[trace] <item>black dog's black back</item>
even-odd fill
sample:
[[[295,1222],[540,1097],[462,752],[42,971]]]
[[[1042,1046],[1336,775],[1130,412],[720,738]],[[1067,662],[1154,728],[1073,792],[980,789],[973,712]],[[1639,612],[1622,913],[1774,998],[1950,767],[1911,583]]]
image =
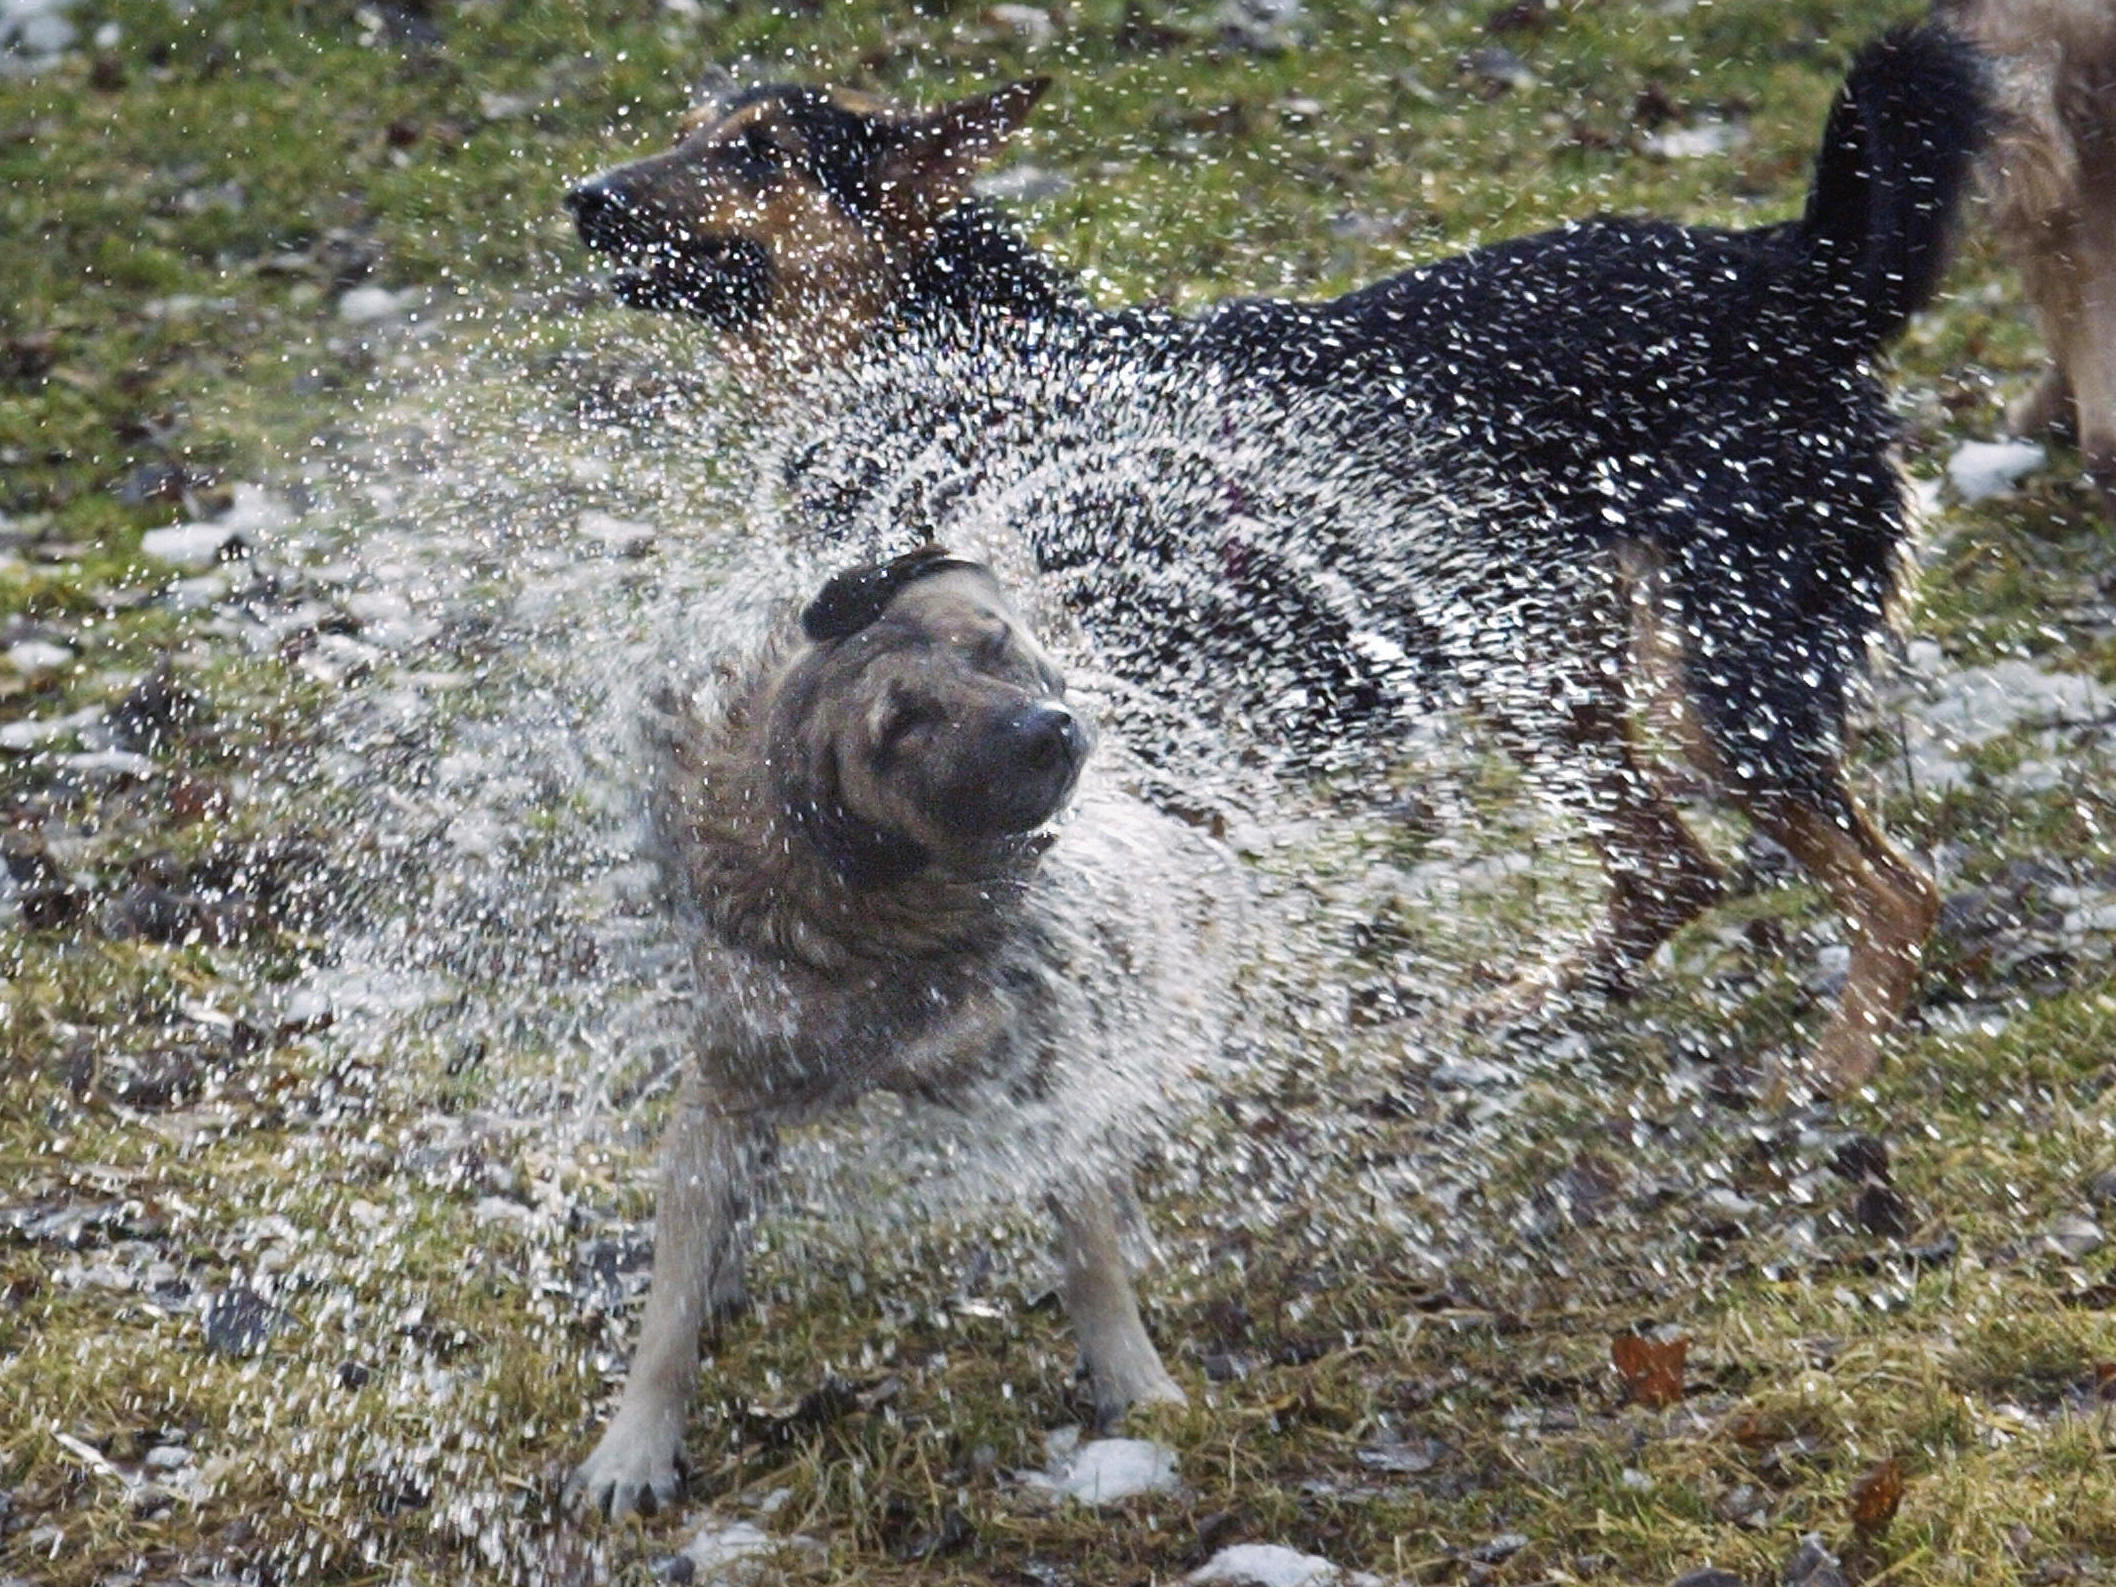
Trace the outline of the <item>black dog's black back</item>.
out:
[[[1082,623],[1119,663],[1155,672],[1201,645],[1273,679],[1306,668],[1301,718],[1321,742],[1389,705],[1395,693],[1355,633],[1378,612],[1407,665],[1449,648],[1431,613],[1514,610],[1523,579],[1589,589],[1615,542],[1649,550],[1665,611],[1684,637],[1686,683],[1728,777],[1755,788],[1836,789],[1848,685],[1891,596],[1906,518],[1886,396],[1869,369],[1874,356],[1936,289],[1949,226],[1982,130],[1981,71],[1973,51],[1943,32],[1913,29],[1862,51],[1832,112],[1802,218],[1742,232],[1625,218],[1591,220],[1446,259],[1328,302],[1234,301],[1197,318],[1094,310],[993,239],[989,214],[972,208],[957,219],[973,246],[927,271],[946,292],[910,315],[972,355],[945,380],[897,371],[898,394],[831,441],[834,465],[796,458],[788,476],[818,520],[849,522],[898,475],[903,432],[958,435],[968,481],[989,468],[1021,405],[1120,403],[1127,365],[1179,389],[1221,392],[1229,426],[1286,425],[1285,472],[1311,466],[1319,436],[1364,478],[1445,528],[1445,548],[1429,534],[1348,539],[1327,510],[1279,512],[1298,531],[1289,556],[1180,519],[1191,507],[1141,514],[1118,499],[1040,513],[1023,525],[1047,571],[1103,570],[1080,597]],[[1284,480],[1229,475],[1209,511],[1240,518]],[[1207,554],[1184,604],[1156,599],[1157,569]],[[1050,446],[1063,426],[1050,418],[1028,428]],[[1346,589],[1361,615],[1333,616]],[[1524,643],[1559,643],[1556,626]]]

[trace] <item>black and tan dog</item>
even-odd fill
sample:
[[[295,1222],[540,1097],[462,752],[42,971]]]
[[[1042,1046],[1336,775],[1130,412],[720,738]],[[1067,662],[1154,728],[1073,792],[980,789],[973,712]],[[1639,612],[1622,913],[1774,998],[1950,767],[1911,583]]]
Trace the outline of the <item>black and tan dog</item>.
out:
[[[1803,216],[1744,232],[1605,218],[1451,257],[1328,302],[1234,301],[1196,318],[1094,308],[967,189],[972,171],[1020,122],[1043,88],[1026,82],[926,113],[894,114],[856,96],[785,85],[707,94],[674,151],[605,173],[568,196],[583,239],[616,259],[628,302],[705,317],[765,390],[859,347],[862,373],[784,407],[800,440],[777,460],[800,519],[871,547],[957,532],[932,518],[938,501],[960,517],[1051,439],[1039,413],[1100,405],[1067,442],[1083,462],[1136,443],[1140,390],[1180,391],[1224,409],[1225,486],[1187,498],[1212,504],[1180,525],[1143,452],[1132,485],[1094,495],[1056,489],[1018,525],[1045,571],[1100,566],[1108,577],[1074,582],[1077,616],[1090,638],[1164,694],[1197,677],[1194,646],[1218,639],[1227,664],[1300,672],[1301,730],[1325,740],[1395,706],[1402,678],[1367,675],[1382,652],[1473,707],[1530,758],[1568,765],[1558,785],[1587,819],[1613,884],[1609,911],[1587,948],[1549,983],[1622,990],[1660,943],[1719,896],[1722,876],[1662,789],[1637,739],[1639,713],[1657,703],[1690,757],[1824,885],[1850,926],[1851,973],[1818,1055],[1829,1084],[1863,1083],[1914,985],[1937,894],[1862,813],[1844,778],[1847,702],[1894,593],[1907,518],[1891,415],[1870,363],[1937,288],[1951,219],[1982,129],[1984,90],[1973,50],[1929,29],[1896,34],[1861,52],[1830,115]],[[1322,454],[1396,522],[1355,535],[1295,479]],[[1184,595],[1224,587],[1208,623],[1133,576],[1180,564],[1192,573]],[[1213,514],[1266,519],[1246,537],[1216,529]]]
[[[1105,1420],[1136,1403],[1183,1399],[1146,1334],[1119,1250],[1115,1210],[1128,1185],[1127,1154],[1181,1084],[1172,1070],[1209,1057],[1223,975],[1206,971],[1211,943],[1238,905],[1199,892],[1214,872],[1190,831],[1112,795],[1089,795],[1077,820],[1055,835],[1049,825],[1073,797],[1091,737],[1066,700],[1064,682],[984,567],[928,550],[834,578],[802,615],[800,628],[705,712],[671,695],[657,717],[652,816],[666,880],[690,940],[697,974],[697,1049],[666,1144],[651,1290],[622,1403],[568,1490],[573,1503],[617,1515],[674,1497],[702,1324],[742,1294],[745,1209],[773,1130],[885,1089],[977,1121],[975,1149],[1003,1157],[1008,1183],[1041,1186],[1062,1230],[1061,1292]]]

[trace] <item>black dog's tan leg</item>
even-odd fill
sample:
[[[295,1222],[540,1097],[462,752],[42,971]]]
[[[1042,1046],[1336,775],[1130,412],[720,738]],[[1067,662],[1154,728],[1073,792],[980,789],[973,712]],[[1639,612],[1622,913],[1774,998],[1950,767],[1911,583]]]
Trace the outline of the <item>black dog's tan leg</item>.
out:
[[[1098,1177],[1087,1176],[1052,1199],[1061,1230],[1061,1296],[1091,1376],[1099,1424],[1114,1425],[1132,1405],[1144,1403],[1184,1403],[1185,1395],[1166,1370],[1142,1323],[1135,1292],[1121,1253],[1115,1201],[1110,1185]],[[1128,1175],[1121,1191],[1128,1194]]]
[[[1741,802],[1759,828],[1790,852],[1824,887],[1847,921],[1851,939],[1849,975],[1838,1005],[1818,1045],[1814,1066],[1824,1086],[1839,1094],[1870,1080],[1880,1064],[1882,1039],[1896,1021],[1914,989],[1925,943],[1939,914],[1939,894],[1933,883],[1889,844],[1845,790],[1838,796],[1835,813],[1783,791],[1746,797]]]
[[[1585,987],[1614,997],[1629,994],[1639,971],[1666,939],[1713,904],[1721,894],[1724,876],[1645,762],[1629,715],[1612,699],[1576,712],[1569,735],[1572,750],[1587,764],[1565,787],[1566,803],[1586,816],[1611,889],[1604,914],[1581,949],[1558,964],[1484,1001],[1471,1014],[1472,1023],[1495,1023],[1532,1014],[1548,1000]]]
[[[567,1487],[567,1503],[617,1518],[636,1510],[650,1514],[679,1494],[682,1436],[697,1374],[699,1331],[712,1311],[737,1303],[742,1295],[742,1224],[755,1150],[754,1132],[710,1109],[695,1078],[687,1079],[667,1139],[656,1215],[654,1268],[640,1333],[618,1408],[594,1451],[582,1462]]]
[[[1625,739],[1612,769],[1595,784],[1596,844],[1612,887],[1605,913],[1588,944],[1584,967],[1587,980],[1619,995],[1630,991],[1636,974],[1668,938],[1715,903],[1723,890],[1723,873]]]

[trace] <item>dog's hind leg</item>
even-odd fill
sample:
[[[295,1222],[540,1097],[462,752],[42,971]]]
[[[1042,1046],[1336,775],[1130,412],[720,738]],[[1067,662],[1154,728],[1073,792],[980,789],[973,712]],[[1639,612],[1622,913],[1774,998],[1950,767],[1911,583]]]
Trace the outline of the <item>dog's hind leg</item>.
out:
[[[2008,405],[2005,420],[2008,434],[2024,439],[2038,439],[2058,429],[2070,429],[2073,425],[2071,388],[2062,367],[2054,361],[2043,371],[2034,388]]]
[[[1818,1045],[1813,1065],[1824,1087],[1839,1095],[1868,1081],[1879,1067],[1882,1041],[1909,1000],[1921,968],[1923,948],[1939,913],[1940,902],[1935,884],[1892,847],[1841,784],[1821,798],[1780,790],[1739,792],[1738,800],[1760,829],[1791,853],[1824,888],[1846,919],[1851,938],[1850,964],[1845,988]]]
[[[1723,871],[1702,846],[1636,746],[1629,718],[1602,707],[1593,712],[1595,773],[1585,795],[1594,821],[1594,840],[1612,888],[1604,915],[1586,947],[1586,982],[1620,995],[1630,991],[1637,972],[1669,936],[1717,902],[1723,890]]]
[[[2116,196],[2100,195],[2095,201],[2099,207],[2097,234],[2087,243],[2088,260],[2082,263],[2081,300],[2077,337],[2064,356],[2075,405],[2078,444],[2086,471],[2101,494],[2104,509],[2116,519]]]
[[[1166,1370],[1142,1323],[1136,1295],[1121,1250],[1116,1209],[1119,1195],[1130,1195],[1128,1174],[1122,1174],[1116,1188],[1096,1174],[1084,1173],[1075,1183],[1051,1198],[1061,1231],[1061,1296],[1090,1373],[1098,1423],[1113,1426],[1133,1404],[1185,1402],[1185,1395]]]
[[[678,1497],[684,1428],[697,1376],[700,1330],[711,1313],[740,1299],[748,1195],[758,1156],[770,1138],[757,1127],[733,1122],[710,1106],[695,1073],[686,1079],[666,1141],[656,1218],[654,1267],[639,1337],[619,1406],[596,1448],[575,1472],[567,1488],[568,1505],[618,1518],[634,1510],[649,1514]]]
[[[1615,688],[1597,688],[1573,711],[1565,735],[1565,759],[1550,781],[1561,802],[1584,817],[1611,889],[1602,917],[1582,946],[1559,962],[1481,1001],[1468,1016],[1471,1024],[1495,1024],[1533,1015],[1551,1001],[1581,989],[1619,998],[1632,992],[1638,972],[1666,939],[1717,901],[1723,889],[1723,872],[1688,826],[1640,747],[1632,717]],[[1536,757],[1525,756],[1534,771]]]

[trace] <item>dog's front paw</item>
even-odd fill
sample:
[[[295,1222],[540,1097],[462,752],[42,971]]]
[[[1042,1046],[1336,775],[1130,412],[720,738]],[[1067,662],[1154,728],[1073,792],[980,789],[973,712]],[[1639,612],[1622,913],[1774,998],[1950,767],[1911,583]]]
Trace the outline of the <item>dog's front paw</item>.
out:
[[[612,1423],[593,1452],[576,1468],[564,1495],[567,1507],[580,1514],[597,1513],[614,1520],[635,1512],[649,1516],[675,1501],[683,1489],[680,1440],[676,1435],[628,1425],[621,1419]]]
[[[1187,1405],[1187,1396],[1155,1356],[1118,1372],[1093,1374],[1097,1425],[1105,1430],[1117,1427],[1131,1410],[1158,1405]]]

